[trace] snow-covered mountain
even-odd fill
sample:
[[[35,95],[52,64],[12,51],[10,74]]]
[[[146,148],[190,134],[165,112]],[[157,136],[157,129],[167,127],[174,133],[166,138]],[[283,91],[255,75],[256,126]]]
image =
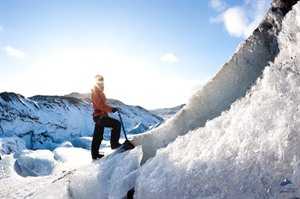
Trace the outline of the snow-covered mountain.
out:
[[[27,149],[50,149],[52,150],[65,141],[69,141],[79,137],[91,137],[93,133],[94,125],[91,115],[93,111],[90,98],[88,94],[82,95],[73,93],[74,98],[69,95],[65,96],[35,96],[28,98],[26,98],[19,94],[5,92],[0,94],[0,108],[1,114],[0,133],[0,137],[9,137],[16,136],[25,140]],[[109,104],[114,107],[118,107],[120,110],[125,129],[128,134],[133,128],[140,133],[160,124],[163,120],[163,119],[138,106],[132,106],[126,105],[119,101],[111,99],[109,99]],[[105,139],[109,139],[109,129],[106,127]],[[118,119],[118,114],[114,112],[111,116]],[[143,129],[138,128],[143,125]]]
[[[181,110],[159,127],[143,134],[131,137],[136,146],[133,150],[122,152],[117,150],[99,160],[92,162],[88,156],[89,151],[75,147],[67,143],[50,152],[49,150],[28,151],[19,139],[18,145],[5,144],[22,150],[17,153],[4,156],[0,162],[0,198],[82,198],[121,199],[126,198],[130,191],[135,190],[134,198],[139,199],[199,198],[212,199],[293,199],[300,198],[300,96],[300,2],[295,0],[274,0],[268,12],[260,25],[248,39],[239,46],[236,52],[215,76],[195,94]]]
[[[165,120],[170,118],[182,109],[185,105],[186,104],[183,104],[175,107],[169,108],[163,108],[150,110],[148,110],[152,113],[159,116]]]

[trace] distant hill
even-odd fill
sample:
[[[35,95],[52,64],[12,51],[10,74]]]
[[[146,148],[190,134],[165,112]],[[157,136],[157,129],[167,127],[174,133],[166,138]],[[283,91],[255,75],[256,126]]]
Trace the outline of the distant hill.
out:
[[[184,104],[174,107],[170,108],[167,108],[155,109],[149,111],[152,113],[159,116],[165,120],[168,119],[174,115],[186,105]]]
[[[90,92],[86,93],[73,92],[71,93],[63,96],[68,97],[72,97],[82,99],[88,101],[92,100],[91,99],[91,94]]]

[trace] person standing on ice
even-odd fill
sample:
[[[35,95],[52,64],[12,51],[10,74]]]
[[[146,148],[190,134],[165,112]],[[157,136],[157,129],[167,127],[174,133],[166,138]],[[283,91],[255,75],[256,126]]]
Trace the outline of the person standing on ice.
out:
[[[96,82],[93,88],[92,87],[91,97],[94,111],[93,114],[93,119],[95,123],[94,131],[93,136],[91,148],[91,151],[92,159],[98,159],[103,157],[105,155],[99,154],[99,150],[101,143],[103,139],[104,129],[105,127],[109,127],[112,128],[111,133],[110,144],[111,142],[111,149],[115,149],[121,146],[119,142],[121,126],[121,123],[117,120],[110,117],[109,117],[108,113],[110,112],[114,112],[118,111],[118,109],[113,107],[111,107],[107,104],[107,100],[105,95],[104,92],[104,79],[102,75],[96,75],[95,78]]]

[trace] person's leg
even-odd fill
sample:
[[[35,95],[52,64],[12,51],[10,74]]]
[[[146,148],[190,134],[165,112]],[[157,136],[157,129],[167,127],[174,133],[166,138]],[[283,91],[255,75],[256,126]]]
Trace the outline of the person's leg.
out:
[[[95,124],[94,132],[92,141],[91,150],[92,159],[96,159],[99,158],[99,150],[101,143],[103,139],[104,127],[102,126],[98,126],[100,125]]]
[[[100,120],[100,125],[105,127],[109,127],[112,128],[111,133],[111,140],[110,138],[111,148],[113,149],[118,148],[120,146],[119,142],[121,126],[120,122],[118,120],[108,117],[102,117]]]

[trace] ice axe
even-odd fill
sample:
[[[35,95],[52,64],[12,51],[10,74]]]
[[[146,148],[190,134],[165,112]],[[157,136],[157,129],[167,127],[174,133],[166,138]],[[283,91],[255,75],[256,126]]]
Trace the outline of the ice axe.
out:
[[[126,150],[130,150],[134,148],[134,145],[128,140],[125,130],[124,126],[120,112],[121,111],[118,111],[118,115],[120,120],[122,131],[123,129],[124,138],[125,136],[125,141],[122,145],[122,148]]]

